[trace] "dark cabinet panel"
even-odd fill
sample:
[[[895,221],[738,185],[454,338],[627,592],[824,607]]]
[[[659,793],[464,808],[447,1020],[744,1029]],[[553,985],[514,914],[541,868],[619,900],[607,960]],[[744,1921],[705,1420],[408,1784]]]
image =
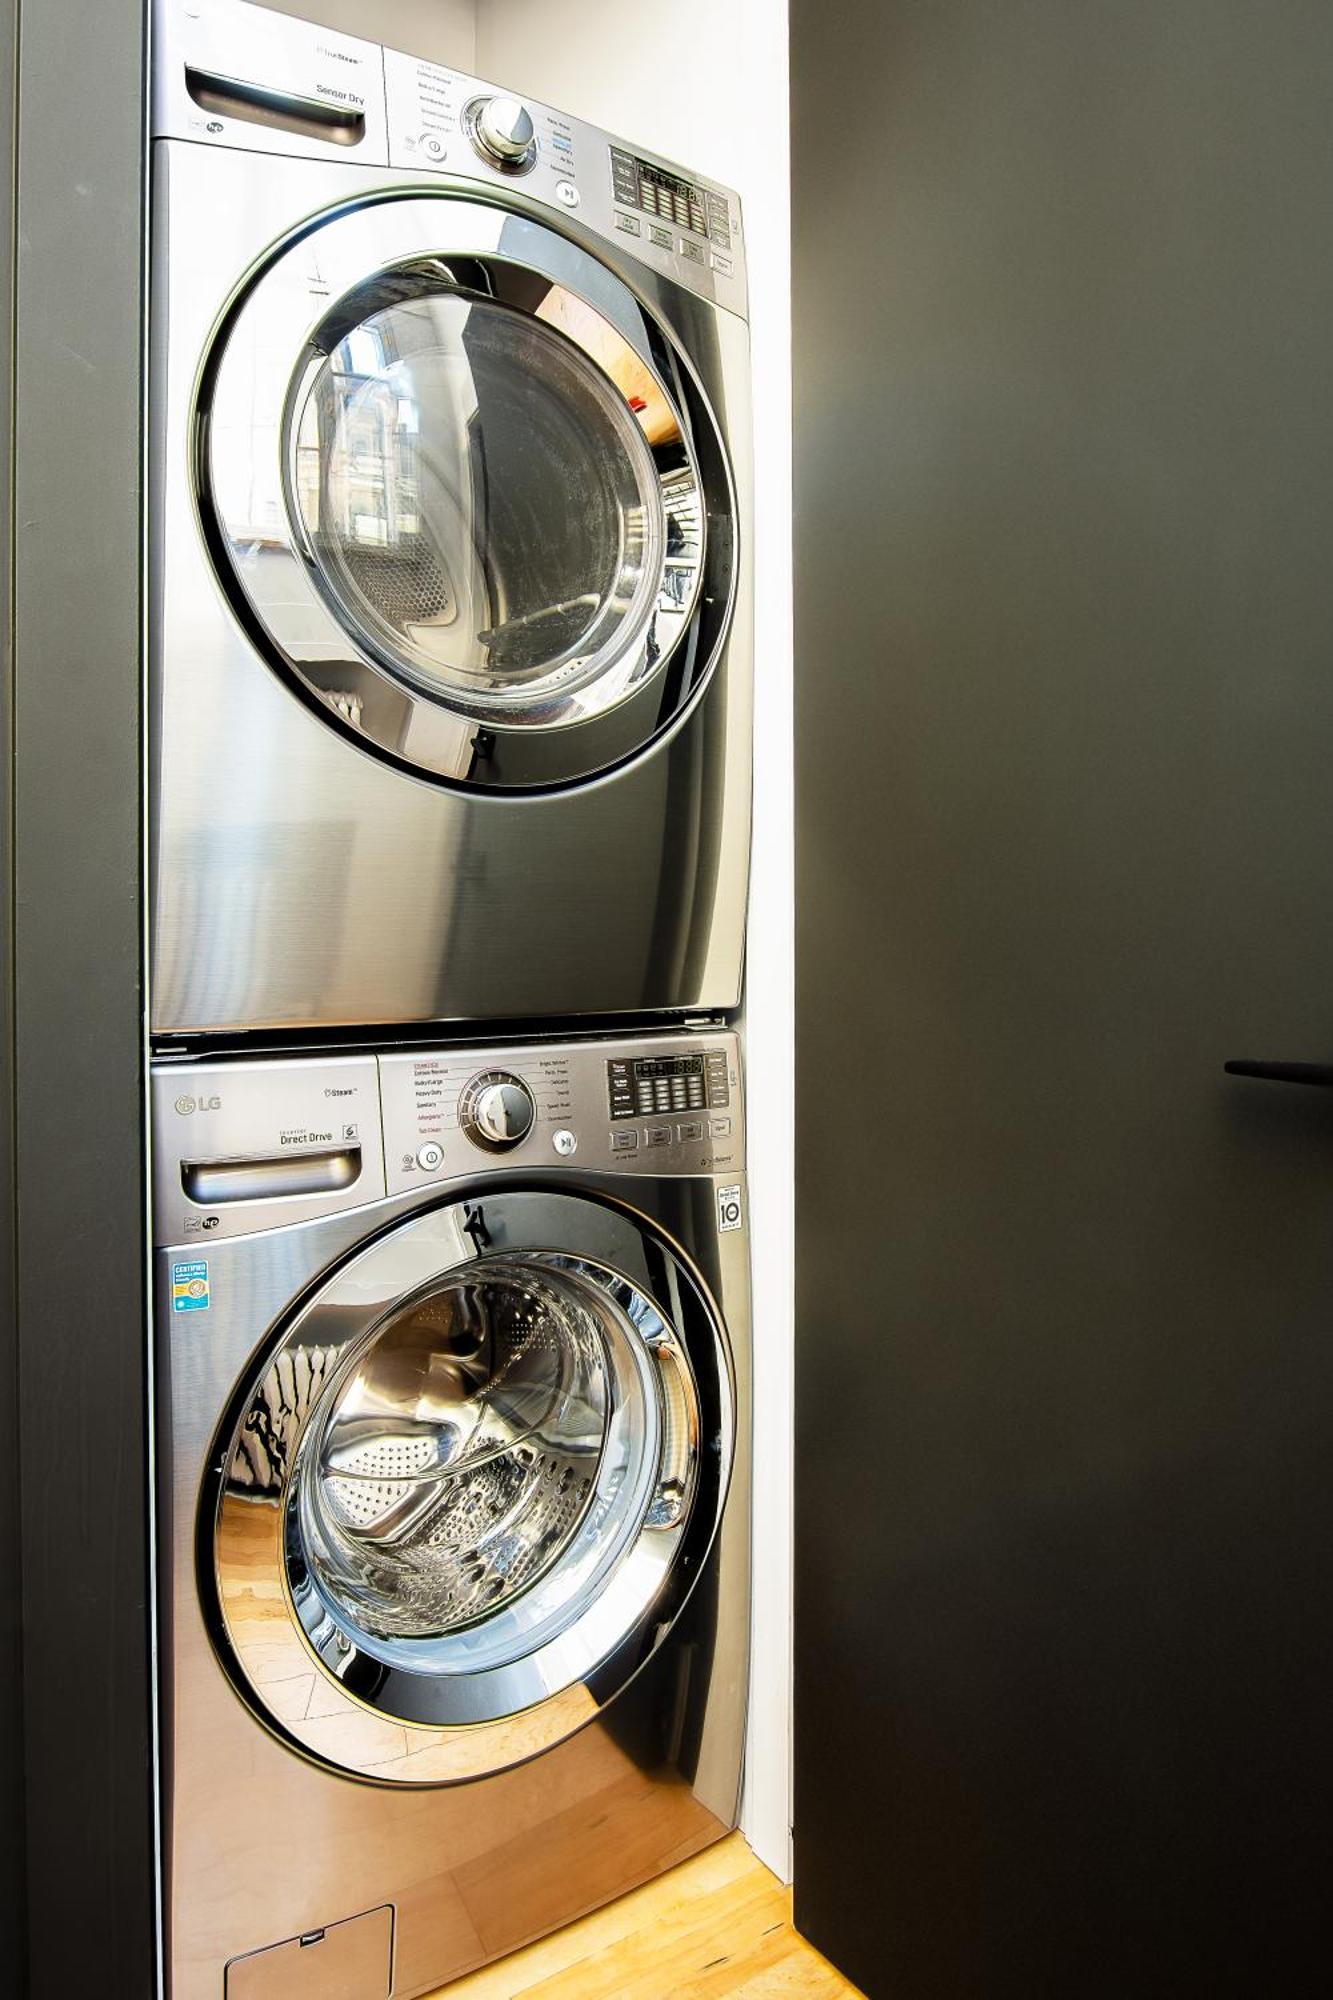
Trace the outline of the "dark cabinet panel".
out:
[[[154,1990],[154,1909],[149,1652],[142,1079],[140,746],[143,171],[145,9],[141,0],[47,0],[23,7],[16,85],[13,502],[14,781],[12,794],[19,1474],[29,1986],[32,1996],[95,1992],[143,2000]]]
[[[26,1972],[26,1921],[22,1757],[21,1586],[17,1395],[18,1373],[15,1254],[12,827],[10,811],[0,809],[0,1866],[9,1893],[0,1896],[0,1963],[11,1968],[21,1991]],[[12,503],[13,231],[0,238],[0,504],[0,628],[3,668],[0,678],[0,797],[6,801],[13,764],[13,695],[11,519]],[[18,21],[17,0],[0,7],[0,203],[13,214],[13,87]]]
[[[1328,1894],[1324,1826],[1333,1803],[1333,1093],[1223,1075],[1228,1058],[1333,1061],[1333,12],[1294,0],[979,6],[972,0],[793,0],[799,985],[796,1906],[798,1925],[874,1997],[1306,1993]]]

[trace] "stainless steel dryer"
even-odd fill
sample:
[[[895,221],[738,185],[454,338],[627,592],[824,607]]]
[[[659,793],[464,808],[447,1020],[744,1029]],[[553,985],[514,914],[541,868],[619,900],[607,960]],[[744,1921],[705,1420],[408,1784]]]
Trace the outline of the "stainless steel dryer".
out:
[[[170,2000],[260,2000],[297,1993],[365,2000],[418,1995],[664,1870],[735,1824],[741,1771],[748,1649],[750,1346],[741,1081],[735,1037],[696,1031],[672,1037],[157,1066],[154,1087],[162,1803]]]
[[[152,1024],[160,1036],[341,1025],[728,1010],[739,998],[750,829],[749,338],[737,197],[544,106],[507,99],[483,82],[233,0],[165,0],[156,33],[152,329]]]

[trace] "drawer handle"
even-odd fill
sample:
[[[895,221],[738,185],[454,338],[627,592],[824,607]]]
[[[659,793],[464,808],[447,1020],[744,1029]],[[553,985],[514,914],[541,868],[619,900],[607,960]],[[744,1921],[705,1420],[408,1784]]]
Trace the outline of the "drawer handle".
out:
[[[307,1196],[334,1193],[350,1187],[360,1178],[362,1163],[361,1147],[354,1146],[248,1158],[181,1162],[181,1181],[186,1196],[197,1205],[211,1207],[231,1202],[261,1200],[287,1196]]]

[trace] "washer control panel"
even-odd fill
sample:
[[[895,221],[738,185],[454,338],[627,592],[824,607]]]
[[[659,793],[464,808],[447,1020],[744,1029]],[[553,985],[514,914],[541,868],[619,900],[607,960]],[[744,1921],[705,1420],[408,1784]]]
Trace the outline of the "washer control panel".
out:
[[[390,1194],[495,1167],[568,1168],[594,1172],[692,1174],[737,1171],[744,1165],[739,1044],[734,1033],[693,1033],[483,1049],[410,1052],[380,1057],[386,1179]]]
[[[739,1039],[729,1031],[684,1031],[638,1037],[406,1051],[395,1054],[156,1063],[153,1070],[154,1240],[159,1244],[196,1243],[277,1228],[480,1175],[559,1171],[588,1175],[737,1175],[745,1168]]]

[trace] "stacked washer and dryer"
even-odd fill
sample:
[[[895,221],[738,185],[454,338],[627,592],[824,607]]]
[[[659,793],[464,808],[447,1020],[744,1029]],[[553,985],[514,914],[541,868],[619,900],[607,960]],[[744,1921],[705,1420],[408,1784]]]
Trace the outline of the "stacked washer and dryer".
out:
[[[151,406],[151,1024],[164,1990],[175,2000],[383,2000],[423,1994],[665,1869],[736,1823],[748,1679],[750,1336],[739,1005],[749,838],[748,340],[740,212],[733,194],[556,111],[442,67],[232,0],[164,0],[155,24]]]

